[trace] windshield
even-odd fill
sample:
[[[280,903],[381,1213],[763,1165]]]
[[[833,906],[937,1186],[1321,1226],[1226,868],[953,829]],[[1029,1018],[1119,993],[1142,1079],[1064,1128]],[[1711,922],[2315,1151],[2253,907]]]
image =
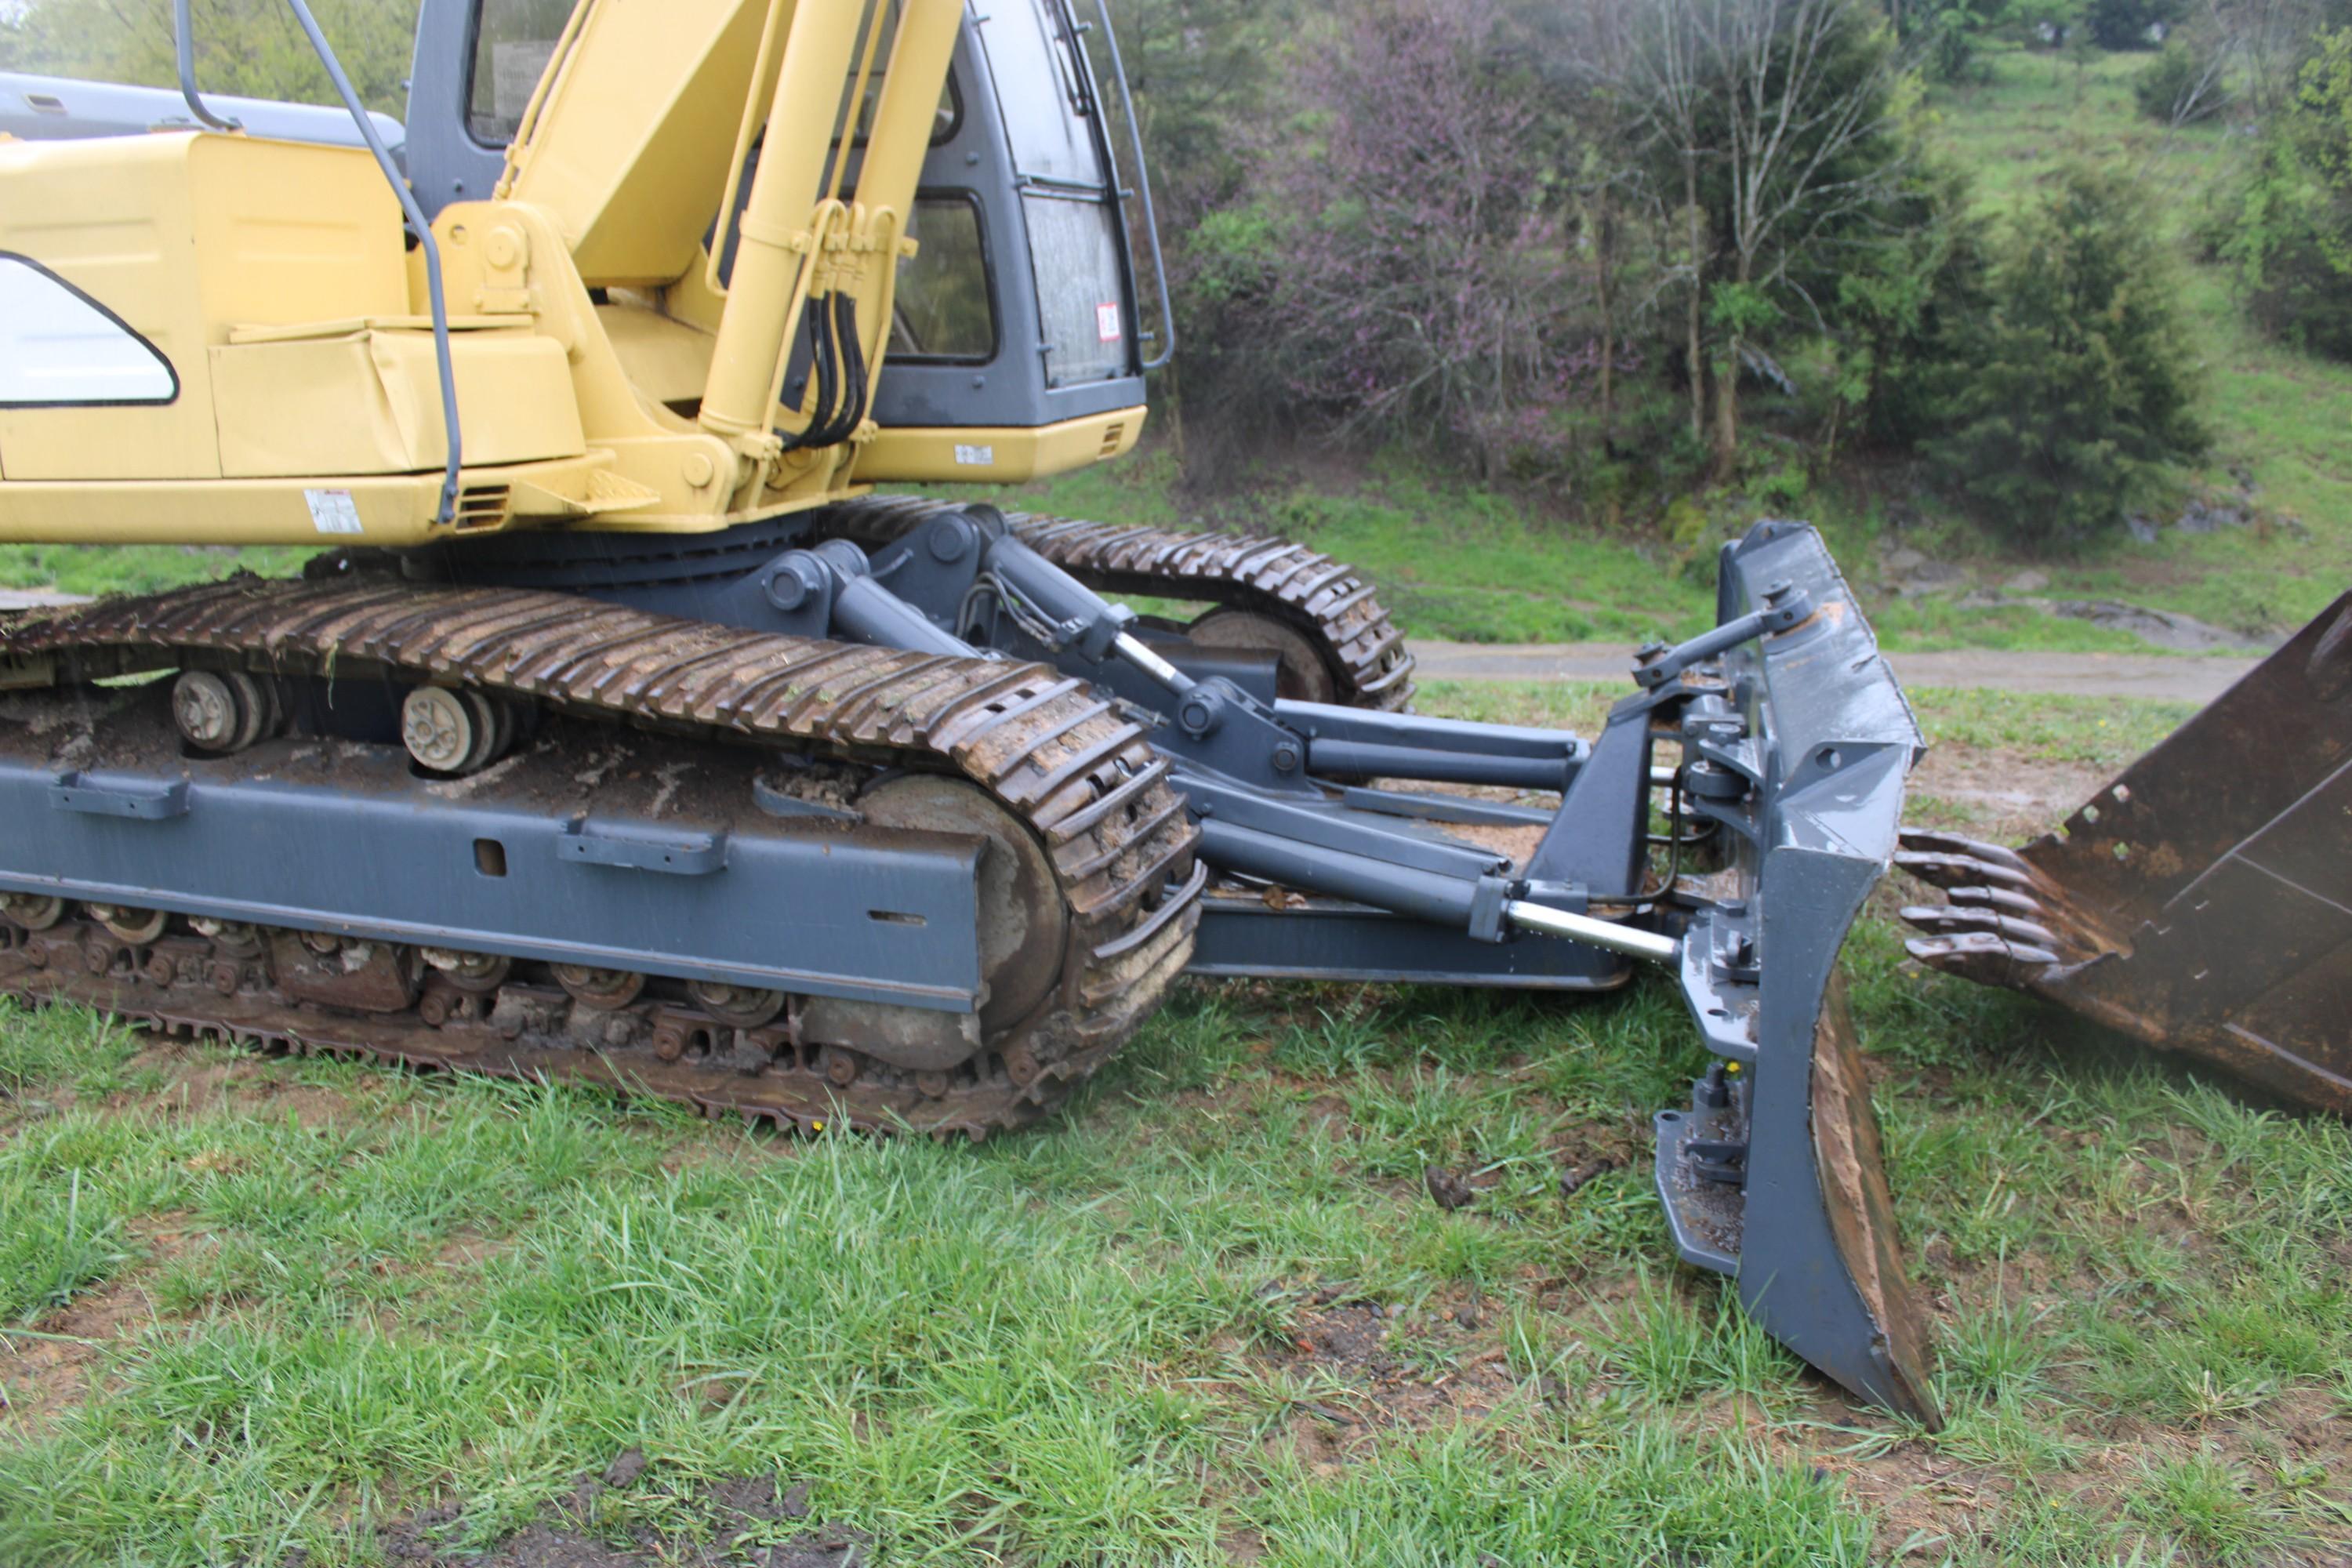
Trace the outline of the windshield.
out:
[[[981,30],[1019,183],[1044,333],[1047,384],[1057,387],[1118,377],[1129,369],[1130,330],[1115,195],[1107,180],[1096,133],[1096,109],[1090,79],[1062,17],[1044,0],[1005,0],[992,9]]]

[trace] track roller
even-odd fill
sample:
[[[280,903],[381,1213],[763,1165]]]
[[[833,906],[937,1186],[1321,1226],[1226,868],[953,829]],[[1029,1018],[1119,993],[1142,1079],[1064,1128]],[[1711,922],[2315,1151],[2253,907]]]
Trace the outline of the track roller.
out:
[[[411,691],[402,705],[402,740],[412,759],[426,772],[460,777],[478,771],[503,753],[519,730],[516,717],[508,705],[478,690],[425,686]]]

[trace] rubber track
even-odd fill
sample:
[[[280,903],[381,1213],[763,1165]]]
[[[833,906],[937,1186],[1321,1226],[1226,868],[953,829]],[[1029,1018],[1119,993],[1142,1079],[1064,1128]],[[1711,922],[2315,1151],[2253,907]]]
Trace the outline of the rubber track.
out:
[[[940,1103],[927,1126],[976,1135],[1032,1119],[1107,1059],[1156,1006],[1189,959],[1204,875],[1193,854],[1197,835],[1145,733],[1046,665],[950,658],[729,629],[534,590],[428,587],[377,582],[270,582],[246,578],[0,626],[0,660],[58,659],[64,679],[92,679],[121,668],[174,665],[188,653],[236,658],[280,675],[324,674],[361,660],[419,680],[512,694],[580,718],[638,722],[706,740],[768,745],[874,765],[955,773],[979,784],[1033,826],[1046,847],[1073,918],[1060,985],[1040,1010],[992,1044],[992,1063],[1013,1047],[1027,1054],[1017,1093],[980,1092],[969,1116]],[[348,1048],[393,1059],[434,1061],[448,1055],[425,1044],[394,1049],[379,1019],[353,1020],[324,1034],[314,1013],[298,1029],[270,1016],[203,1017],[180,1005],[149,1021],[268,1042],[348,1036]],[[746,1114],[807,1122],[828,1115],[832,1095],[795,1110],[729,1069],[704,1089],[656,1089],[716,1113],[738,1102]]]
[[[1414,658],[1375,595],[1374,587],[1350,566],[1278,537],[1256,534],[1204,534],[1010,511],[1005,514],[1017,537],[1090,586],[1104,593],[1202,600],[1270,613],[1317,640],[1338,683],[1338,700],[1343,705],[1402,711],[1412,697]],[[870,550],[887,544],[930,516],[962,504],[920,498],[872,496],[837,503],[814,514],[819,536],[846,539]]]

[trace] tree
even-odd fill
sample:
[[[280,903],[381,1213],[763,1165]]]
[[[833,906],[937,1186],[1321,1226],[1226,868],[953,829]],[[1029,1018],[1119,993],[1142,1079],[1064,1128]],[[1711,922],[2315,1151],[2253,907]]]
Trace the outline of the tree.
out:
[[[1996,526],[2021,540],[2050,544],[2081,539],[2113,527],[2159,483],[2165,464],[2202,455],[2209,439],[2195,414],[2196,383],[2182,341],[2169,261],[2144,195],[2112,174],[2079,163],[2063,169],[2046,199],[2016,217],[1995,260],[1991,311],[1969,347],[1966,369],[1948,399],[1952,433],[1925,445],[1951,482],[1986,505]]]
[[[2334,357],[2352,360],[2352,27],[2322,34],[2300,75],[2298,91],[2271,120],[2215,248],[2232,266],[2252,314],[2268,331]]]
[[[2155,58],[2136,77],[2133,86],[2136,105],[2143,116],[2173,129],[2210,119],[2229,107],[2228,73],[2235,52],[2226,41],[2206,37],[2192,38],[2176,31]]]
[[[1717,473],[1728,473],[1738,449],[1738,384],[1768,334],[1785,321],[1816,332],[1827,327],[1839,278],[1858,248],[1885,240],[1887,205],[1899,189],[1912,146],[1901,122],[1900,62],[1885,26],[1853,0],[1624,0],[1639,16],[1626,30],[1625,92],[1639,110],[1660,185],[1682,190],[1692,270],[1685,328],[1696,421],[1702,388],[1712,392],[1707,437]]]
[[[1892,210],[1895,238],[1871,251],[1839,279],[1839,383],[1824,447],[1832,455],[1849,410],[1863,437],[1883,447],[1906,451],[1944,434],[1972,367],[1974,336],[1992,310],[1990,226],[1971,209],[1969,177],[1958,165],[1924,160],[1914,165]]]
[[[1559,371],[1560,319],[1571,311],[1577,276],[1568,263],[1569,183],[1561,177],[1564,131],[1543,112],[1544,84],[1524,63],[1526,37],[1500,0],[1347,0],[1293,58],[1294,119],[1264,146],[1255,171],[1261,204],[1254,223],[1276,258],[1249,352],[1279,356],[1291,391],[1343,434],[1447,441],[1491,468],[1511,437],[1506,426],[1544,404]]]
[[[0,30],[0,68],[141,85],[176,85],[172,0],[29,0],[11,27]],[[340,102],[285,0],[194,0],[192,9],[199,82],[205,92],[331,104]],[[404,111],[404,88],[412,53],[417,0],[314,0],[313,12],[365,104],[396,115]]]

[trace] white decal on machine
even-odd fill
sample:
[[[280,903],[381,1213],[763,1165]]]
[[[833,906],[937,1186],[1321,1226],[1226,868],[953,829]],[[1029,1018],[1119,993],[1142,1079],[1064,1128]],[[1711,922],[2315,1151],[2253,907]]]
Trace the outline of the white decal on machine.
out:
[[[174,369],[153,346],[121,320],[70,284],[26,258],[0,254],[0,406],[169,405],[180,389]]]
[[[346,490],[306,489],[304,494],[317,532],[329,535],[360,535],[364,531],[352,493]]]
[[[954,448],[954,459],[959,466],[992,466],[994,461],[992,446],[957,445]]]
[[[1120,342],[1123,332],[1120,307],[1115,303],[1102,303],[1097,306],[1097,321],[1099,340],[1104,342]]]

